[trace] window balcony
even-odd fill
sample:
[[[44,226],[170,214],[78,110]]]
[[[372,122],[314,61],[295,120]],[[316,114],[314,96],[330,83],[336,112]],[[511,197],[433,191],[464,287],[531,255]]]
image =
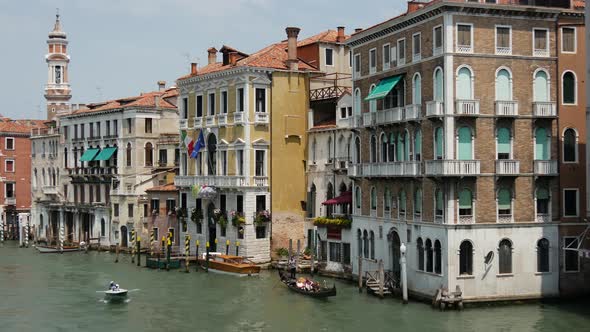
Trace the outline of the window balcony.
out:
[[[376,123],[376,116],[377,112],[368,112],[363,114],[363,126],[366,127],[374,126]]]
[[[549,57],[550,54],[548,49],[534,49],[533,54],[533,56],[538,57]]]
[[[425,163],[425,172],[427,176],[476,176],[480,174],[480,160],[427,160]]]
[[[58,194],[57,187],[55,186],[43,186],[42,189],[43,194],[48,195],[56,195]]]
[[[240,187],[249,186],[248,177],[244,176],[211,175],[196,175],[192,176],[175,176],[175,185],[179,187],[191,187],[195,185],[201,186],[204,185],[220,187]]]
[[[473,47],[470,45],[457,45],[456,48],[456,52],[459,53],[473,53]]]
[[[386,177],[413,177],[421,175],[421,163],[418,161],[404,161],[402,162],[372,163],[368,163],[353,165],[349,168],[348,176],[369,178]]]
[[[456,110],[455,110],[457,115],[470,116],[476,116],[480,114],[479,100],[456,100]]]
[[[514,222],[513,215],[511,214],[498,214],[497,219],[497,223],[501,223],[505,224],[508,223],[512,223]]]
[[[520,164],[518,160],[496,160],[496,174],[499,175],[518,175],[520,172]]]
[[[269,118],[268,113],[264,112],[255,112],[255,124],[268,124],[269,122]]]
[[[534,160],[534,174],[538,176],[557,176],[558,174],[558,167],[557,160]]]
[[[426,117],[442,117],[444,113],[444,111],[443,102],[439,101],[428,101],[426,104]]]
[[[419,53],[417,54],[413,54],[412,59],[413,62],[419,62],[421,59],[421,54]]]
[[[360,115],[353,115],[352,120],[352,127],[354,128],[358,128],[362,127],[362,121],[363,117]]]
[[[402,121],[402,114],[403,108],[391,108],[389,109],[381,110],[381,111],[365,113],[365,115],[374,117],[372,121],[378,125],[397,123]]]
[[[461,224],[474,224],[475,220],[473,215],[458,215],[458,223]]]
[[[556,107],[556,103],[554,102],[533,102],[533,116],[538,117],[543,117],[550,118],[555,117],[557,116]]]
[[[205,117],[205,126],[207,127],[211,127],[216,125],[216,119],[214,115],[210,115]]]
[[[4,201],[4,205],[16,205],[16,198],[14,197],[6,197]]]
[[[218,114],[217,117],[217,121],[219,126],[226,126],[227,124],[227,114]]]
[[[179,121],[179,125],[180,129],[187,129],[188,127],[188,119],[180,119]]]
[[[405,121],[419,121],[421,117],[421,105],[417,104],[413,104],[405,107],[404,118]]]
[[[536,218],[536,222],[547,223],[553,221],[550,219],[552,219],[550,214],[547,214],[537,213]]]
[[[347,157],[336,157],[334,166],[335,170],[345,170],[349,167],[350,161],[351,160]]]
[[[512,48],[510,47],[496,47],[496,55],[512,55]]]
[[[234,124],[238,125],[239,124],[243,124],[244,122],[244,113],[242,112],[237,112],[233,114],[233,120]]]
[[[442,51],[442,47],[435,47],[433,50],[433,56],[437,56],[442,54],[443,53]]]
[[[268,177],[266,176],[254,176],[253,179],[254,186],[259,187],[267,187],[268,185]]]
[[[496,101],[495,104],[496,116],[509,117],[513,117],[518,116],[518,102],[516,101]]]
[[[194,123],[194,128],[201,128],[203,124],[203,118],[201,117],[195,117],[193,121]]]

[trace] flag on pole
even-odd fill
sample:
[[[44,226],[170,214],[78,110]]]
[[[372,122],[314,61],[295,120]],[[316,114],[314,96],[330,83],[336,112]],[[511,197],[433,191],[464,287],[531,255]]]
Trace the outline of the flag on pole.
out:
[[[197,141],[195,145],[193,147],[190,157],[196,159],[200,150],[205,147],[204,137],[203,135],[203,131],[201,130]]]
[[[182,141],[187,149],[189,155],[190,155],[192,151],[192,147],[194,143],[192,139],[188,134],[186,131],[182,131],[181,134]]]

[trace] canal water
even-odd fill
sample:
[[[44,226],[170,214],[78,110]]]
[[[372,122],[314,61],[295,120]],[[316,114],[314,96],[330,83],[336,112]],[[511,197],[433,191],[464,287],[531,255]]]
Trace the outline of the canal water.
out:
[[[274,272],[265,272],[260,277],[242,278],[201,272],[156,271],[132,265],[129,256],[121,256],[119,263],[114,263],[114,255],[102,252],[53,254],[38,254],[35,249],[18,249],[15,243],[7,242],[0,249],[0,331],[271,331],[543,331],[587,331],[590,324],[590,303],[528,304],[471,308],[461,312],[440,312],[425,304],[413,302],[405,306],[397,299],[379,299],[359,292],[352,284],[327,279],[328,283],[336,282],[339,295],[328,300],[319,300],[292,293],[281,284]],[[104,303],[98,290],[104,290],[112,279],[125,288],[140,290],[130,294],[128,303],[116,304]]]

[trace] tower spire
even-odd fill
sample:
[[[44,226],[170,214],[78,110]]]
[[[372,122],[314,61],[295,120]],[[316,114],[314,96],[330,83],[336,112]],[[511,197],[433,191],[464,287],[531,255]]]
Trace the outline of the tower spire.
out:
[[[48,79],[45,88],[45,97],[47,105],[47,118],[52,119],[57,115],[70,112],[69,100],[71,99],[71,91],[69,82],[68,67],[70,58],[67,52],[68,43],[66,33],[62,31],[60,18],[59,9],[56,9],[56,18],[53,30],[49,33],[47,42],[48,46],[48,53],[45,57],[48,67]]]

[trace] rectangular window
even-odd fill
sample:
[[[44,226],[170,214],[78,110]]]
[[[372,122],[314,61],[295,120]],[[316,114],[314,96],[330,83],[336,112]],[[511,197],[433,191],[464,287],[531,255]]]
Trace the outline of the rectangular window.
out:
[[[96,135],[99,139],[101,136],[101,124],[100,122],[96,122]]]
[[[473,51],[472,38],[472,24],[457,24],[457,52],[469,53]]]
[[[227,91],[222,91],[221,94],[221,110],[222,114],[227,114],[228,110],[228,109],[227,100],[228,102],[227,95],[228,97]]]
[[[397,41],[397,49],[398,53],[397,55],[398,61],[398,65],[402,65],[405,64],[405,47],[406,49],[405,43],[405,39],[401,39]]]
[[[150,118],[146,118],[145,121],[145,133],[152,133],[152,119]]]
[[[236,151],[237,167],[237,175],[241,176],[244,175],[244,160],[243,156],[244,152],[243,150],[238,150]]]
[[[88,187],[89,191],[89,203],[93,203],[94,201],[94,190],[93,185],[89,185]]]
[[[7,182],[5,186],[5,194],[6,198],[15,198],[15,183],[13,182]]]
[[[354,69],[355,77],[359,77],[361,74],[361,67],[360,58],[360,54],[355,54],[354,57]]]
[[[579,271],[579,255],[577,250],[569,250],[578,248],[578,237],[564,237],[564,272],[575,272]]]
[[[342,264],[349,265],[351,264],[351,248],[349,243],[342,243]]]
[[[111,129],[110,128],[110,120],[107,120],[105,124],[105,134],[106,136],[110,136]]]
[[[511,27],[507,26],[496,26],[496,54],[506,55],[507,54],[511,54]]]
[[[5,140],[5,149],[8,150],[14,150],[14,138],[11,137],[7,137]]]
[[[114,205],[113,203],[113,216],[115,217],[119,217],[119,204],[115,203]],[[77,187],[73,188],[76,189],[76,188]]]
[[[320,260],[323,261],[327,261],[327,257],[328,255],[327,250],[328,246],[327,245],[327,241],[320,241]]]
[[[376,71],[376,49],[371,49],[369,52],[369,69],[370,73],[375,73]]]
[[[564,217],[578,217],[578,189],[564,189],[563,194],[563,213]]]
[[[89,138],[93,138],[94,136],[94,125],[91,121],[91,123],[89,123]]]
[[[150,205],[150,207],[152,215],[156,215],[159,214],[159,207],[160,203],[159,199],[152,199]]]
[[[438,26],[433,29],[433,55],[437,55],[442,54],[443,41],[442,26]]]
[[[68,186],[69,185],[65,184],[63,186],[63,195],[66,201],[67,201],[68,195]]]
[[[187,99],[186,97],[182,99],[182,118],[184,119],[188,119],[188,97]]]
[[[255,153],[255,176],[265,176],[265,169],[264,165],[265,161],[265,151],[263,150],[256,150]]]
[[[421,58],[421,33],[417,33],[412,36],[413,61],[419,61]]]
[[[196,95],[196,117],[200,118],[201,117],[203,116],[203,97],[202,95],[198,95],[197,97]]]
[[[576,31],[575,27],[562,27],[561,30],[561,48],[563,53],[576,53],[577,44],[576,41]]]
[[[325,51],[325,65],[328,66],[332,66],[334,65],[333,60],[333,50],[330,48],[326,48]]]
[[[132,120],[133,119],[130,118],[126,119],[127,124],[128,134],[131,134],[132,132]]]
[[[346,119],[347,117],[347,108],[345,107],[341,107],[340,110],[340,118],[342,119]]]
[[[128,218],[133,218],[133,210],[134,204],[128,204]]]
[[[167,150],[165,149],[160,149],[159,152],[159,166],[165,166],[167,163]]]
[[[266,196],[264,195],[256,195],[256,212],[266,210]]]
[[[159,228],[157,227],[153,227],[152,230],[153,237],[156,242],[160,241],[159,240]]]
[[[227,151],[220,151],[221,155],[221,174],[219,175],[227,175]]]
[[[533,29],[533,56],[549,56],[549,39],[548,37],[549,33],[548,29]]]
[[[388,43],[384,45],[383,44],[382,53],[382,58],[383,66],[383,70],[386,70],[390,68],[391,58],[391,48],[389,43]]]
[[[242,213],[243,213],[243,195],[237,195],[236,198],[236,211]]]
[[[149,216],[149,207],[147,203],[144,203],[143,206],[143,217],[146,218]]]
[[[76,125],[78,124],[74,125],[74,139],[76,139],[79,137],[78,133],[79,135],[78,129],[78,125]]]
[[[69,130],[68,126],[64,126],[63,129],[63,133],[65,141],[66,140],[68,139],[68,128]]]
[[[353,63],[352,52],[348,52],[347,56],[348,56],[349,63],[349,67],[351,68],[353,67]]]
[[[166,202],[166,215],[168,215],[175,212],[176,204],[176,200],[174,199],[167,199]]]
[[[96,202],[101,202],[101,192],[100,190],[101,186],[102,185],[98,184],[95,186],[95,190]]]
[[[115,136],[118,136],[118,120],[113,120],[113,132]]]
[[[266,89],[262,88],[256,88],[255,91],[255,95],[256,107],[255,111],[261,113],[267,112],[266,111]]]
[[[86,187],[85,185],[81,185],[80,188],[80,201],[81,203],[85,203],[86,201]]]
[[[329,242],[329,260],[333,262],[336,262],[341,263],[342,259],[341,250],[341,243],[333,242]]]
[[[237,112],[244,112],[244,88],[238,88],[237,91]]]
[[[266,226],[256,226],[256,239],[266,238]]]
[[[215,93],[210,93],[208,99],[208,115],[210,115],[210,116],[215,114]]]
[[[80,138],[83,139],[85,138],[85,126],[84,124],[80,124]]]
[[[6,159],[5,162],[5,171],[8,172],[14,172],[15,161],[12,159]]]

